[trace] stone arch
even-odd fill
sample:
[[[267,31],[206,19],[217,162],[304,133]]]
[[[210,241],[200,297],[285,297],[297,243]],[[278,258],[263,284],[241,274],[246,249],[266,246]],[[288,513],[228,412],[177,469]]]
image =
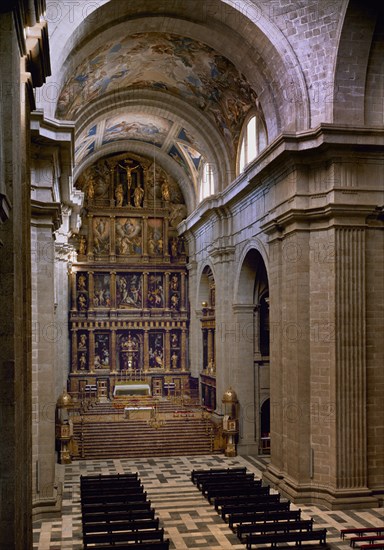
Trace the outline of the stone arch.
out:
[[[211,277],[215,282],[215,274],[213,266],[210,261],[203,262],[203,264],[198,275],[198,290],[196,294],[197,301],[196,308],[197,310],[201,309],[202,302],[206,302],[210,303],[210,293],[209,278]]]
[[[374,3],[351,0],[347,6],[340,37],[335,66],[333,106],[333,122],[340,124],[347,124],[362,125],[364,121],[364,108],[368,65],[371,52],[372,41],[378,15],[378,9]]]
[[[249,268],[245,262],[246,259],[250,253],[257,253],[260,257],[265,267],[266,273],[268,273],[268,254],[264,243],[258,239],[252,239],[251,241],[247,242],[241,251],[238,260],[238,269],[235,277],[234,292],[234,303],[236,304],[247,303],[243,301],[247,296],[251,296],[250,288],[251,280],[246,278],[246,274],[250,273]],[[247,269],[246,273],[242,270],[244,265],[246,265]],[[244,284],[245,294],[241,288]],[[253,288],[252,292],[254,292]]]
[[[269,135],[272,140],[283,130],[301,130],[310,127],[309,101],[304,77],[290,43],[268,16],[258,7],[247,3],[245,11],[243,6],[233,0],[215,0],[209,3],[175,1],[170,8],[168,3],[160,4],[151,0],[147,0],[138,4],[122,4],[114,1],[99,3],[99,8],[85,18],[79,9],[65,26],[66,34],[52,32],[52,51],[57,52],[52,58],[53,80],[60,85],[73,68],[74,57],[68,62],[69,54],[79,52],[86,47],[89,40],[117,24],[122,24],[132,32],[141,32],[158,28],[161,15],[161,31],[171,33],[182,33],[186,36],[204,41],[232,61],[235,65],[249,80],[260,100],[266,119]],[[155,18],[145,17],[154,8],[159,15]],[[287,90],[292,90],[294,100],[287,101]]]

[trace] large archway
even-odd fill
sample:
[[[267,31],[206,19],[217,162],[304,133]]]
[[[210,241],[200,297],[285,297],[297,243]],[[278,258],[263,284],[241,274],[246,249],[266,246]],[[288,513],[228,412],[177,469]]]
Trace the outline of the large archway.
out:
[[[240,449],[251,449],[256,453],[269,452],[269,446],[265,445],[263,438],[267,437],[262,422],[262,405],[270,398],[269,369],[269,289],[267,272],[264,260],[260,252],[254,248],[249,248],[244,254],[238,276],[234,309],[235,323],[238,339],[238,355],[236,388],[241,406],[240,423]]]

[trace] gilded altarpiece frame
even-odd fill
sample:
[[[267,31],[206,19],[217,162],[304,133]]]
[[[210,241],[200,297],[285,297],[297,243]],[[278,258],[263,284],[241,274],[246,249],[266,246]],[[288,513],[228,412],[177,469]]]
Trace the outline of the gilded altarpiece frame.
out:
[[[159,393],[164,385],[175,383],[181,394],[189,391],[188,339],[189,317],[187,278],[187,255],[184,241],[178,236],[176,227],[182,218],[175,213],[186,212],[180,188],[160,167],[154,167],[152,162],[137,155],[118,154],[110,156],[98,161],[83,174],[75,185],[85,193],[82,223],[77,243],[77,261],[72,264],[70,276],[71,293],[70,320],[72,351],[68,385],[70,393],[80,395],[84,390],[84,385],[91,387],[103,385],[111,400],[115,384],[135,379],[145,382]]]

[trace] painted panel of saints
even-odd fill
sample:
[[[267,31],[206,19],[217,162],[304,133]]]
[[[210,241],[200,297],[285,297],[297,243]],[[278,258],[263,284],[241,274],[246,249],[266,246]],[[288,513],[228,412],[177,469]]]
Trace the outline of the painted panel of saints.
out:
[[[94,368],[97,369],[110,368],[110,349],[109,334],[105,333],[95,333],[95,347]]]
[[[94,254],[101,255],[109,255],[110,249],[110,231],[109,218],[97,217],[93,219],[93,246]]]
[[[117,306],[120,308],[133,308],[138,309],[142,308],[142,275],[139,273],[128,273],[126,274],[118,274],[116,278],[116,292]]]
[[[110,281],[110,275],[105,273],[96,273],[94,276],[94,289],[93,304],[95,308],[107,308],[111,307]]]
[[[158,256],[163,255],[163,244],[164,246],[163,237],[163,223],[162,219],[148,219],[148,239],[147,244],[148,254],[151,256]]]
[[[150,368],[164,368],[164,337],[163,333],[159,332],[149,332],[149,364]]]
[[[138,255],[142,254],[142,221],[138,218],[116,218],[116,255]]]
[[[147,304],[149,308],[164,308],[164,294],[163,279],[163,275],[151,273],[148,277],[148,289]]]

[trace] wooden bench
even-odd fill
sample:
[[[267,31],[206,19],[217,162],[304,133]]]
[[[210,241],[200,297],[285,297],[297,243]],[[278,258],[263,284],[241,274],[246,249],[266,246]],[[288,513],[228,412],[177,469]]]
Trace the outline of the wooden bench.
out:
[[[130,543],[121,545],[119,544],[112,546],[113,550],[169,550],[169,539],[162,541],[148,541],[140,543]],[[100,546],[92,546],[92,550],[108,550],[109,546],[102,545]]]
[[[135,501],[112,503],[82,503],[82,511],[83,515],[86,514],[103,513],[108,512],[112,513],[119,512],[124,512],[142,510],[147,510],[151,509],[151,500],[145,501]]]
[[[101,475],[103,474],[94,475],[80,476],[80,485],[87,484],[96,483],[100,484],[101,483],[105,483],[117,481],[117,482],[134,479],[139,479],[137,471],[136,473],[113,474],[109,475]]]
[[[135,492],[133,491],[139,492],[143,492],[144,489],[140,482],[135,482],[135,485],[114,486],[110,487],[90,488],[82,488],[80,492],[81,497],[87,496],[98,495],[117,494]]]
[[[93,513],[87,513],[83,516],[82,520],[83,526],[90,524],[105,523],[111,525],[141,520],[150,520],[154,519],[155,515],[155,511],[152,507],[147,509],[111,512],[108,509],[103,512],[97,511]]]
[[[289,510],[290,506],[290,501],[276,502],[264,501],[266,502],[252,503],[244,503],[237,505],[226,505],[221,507],[221,517],[225,520],[226,516],[231,514],[238,513],[250,512],[265,511],[280,511]]]
[[[215,509],[219,512],[219,511],[223,506],[232,505],[239,505],[244,503],[248,503],[261,504],[267,502],[271,502],[275,503],[280,501],[280,494],[260,494],[251,492],[247,494],[242,492],[237,495],[222,496],[215,497],[214,501],[215,505]]]
[[[247,550],[251,550],[253,545],[262,545],[269,544],[272,546],[276,546],[280,543],[286,543],[293,542],[297,544],[304,542],[318,541],[319,544],[326,545],[326,537],[327,529],[317,529],[319,530],[291,532],[270,534],[268,535],[264,534],[260,535],[247,535],[246,546]]]
[[[213,490],[205,495],[211,504],[213,499],[216,504],[216,499],[228,499],[227,504],[231,504],[231,500],[235,499],[234,500],[234,505],[240,499],[244,500],[246,496],[249,502],[280,502],[280,494],[276,494],[262,493],[257,488],[249,487],[239,487],[236,492],[236,489],[220,490]]]
[[[377,543],[383,541],[383,545],[384,543],[384,534],[380,535],[369,535],[358,537],[352,537],[350,540],[350,546],[354,547],[357,542],[365,542],[369,544],[372,544]]]
[[[159,518],[154,519],[144,519],[128,520],[116,522],[103,521],[99,522],[89,522],[83,523],[82,529],[84,534],[97,533],[108,533],[126,531],[137,531],[159,529]]]
[[[301,509],[297,510],[289,510],[272,512],[263,510],[254,512],[236,513],[229,515],[229,526],[233,531],[235,525],[239,526],[245,524],[254,524],[260,522],[283,521],[299,521],[301,518]]]
[[[252,474],[246,474],[231,476],[226,476],[224,479],[222,475],[217,479],[211,477],[207,478],[198,479],[196,482],[197,487],[202,491],[212,487],[226,487],[224,486],[239,484],[248,482],[255,483],[258,485],[261,485],[261,480],[255,480],[253,472]]]
[[[222,505],[231,504],[238,504],[243,501],[254,502],[260,502],[260,497],[272,496],[269,492],[269,487],[262,487],[261,490],[251,494],[245,495],[241,494],[224,496],[216,496],[214,502],[215,508],[217,512]]]
[[[264,523],[249,524],[237,525],[237,535],[240,540],[241,541],[249,535],[258,533],[262,534],[295,531],[312,531],[313,527],[313,519],[308,520],[290,521],[280,521]]]
[[[290,501],[284,501],[280,502],[270,502],[256,503],[242,504],[237,506],[235,505],[230,505],[222,506],[220,513],[222,518],[226,522],[226,516],[229,516],[233,514],[239,514],[261,512],[275,512],[288,511],[290,508]]]
[[[97,533],[83,534],[83,540],[84,548],[89,548],[89,545],[101,545],[103,544],[116,545],[116,543],[130,543],[134,542],[137,543],[152,540],[163,542],[164,538],[164,528],[156,530],[135,531],[104,533]]]
[[[191,475],[191,479],[194,484],[198,478],[202,476],[211,476],[215,475],[218,476],[223,475],[246,474],[246,468],[244,467],[235,467],[237,468],[217,469],[194,470],[192,470]]]
[[[359,546],[360,549],[365,550],[384,550],[384,543],[375,543],[373,544],[363,544]]]
[[[81,499],[81,505],[87,505],[101,503],[107,504],[120,503],[126,503],[142,501],[146,501],[147,497],[147,493],[142,491],[137,492],[118,494],[108,495],[110,494],[92,495],[84,495]]]
[[[357,534],[372,533],[376,533],[377,535],[384,534],[384,526],[380,526],[382,527],[365,527],[353,528],[343,529],[340,531],[340,535],[343,540],[347,534]]]

